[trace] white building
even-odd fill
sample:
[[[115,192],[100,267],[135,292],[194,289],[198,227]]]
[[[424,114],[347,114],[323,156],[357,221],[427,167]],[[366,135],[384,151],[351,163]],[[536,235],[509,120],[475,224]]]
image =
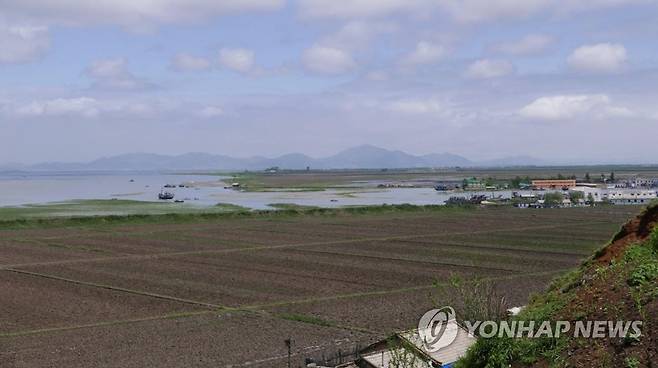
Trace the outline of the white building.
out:
[[[635,177],[624,181],[620,181],[610,186],[616,188],[653,188],[658,187],[658,178],[651,178]]]
[[[637,205],[647,204],[653,200],[657,198],[657,194],[655,190],[647,190],[649,189],[642,190],[638,189],[632,190],[621,190],[618,189],[614,190],[610,190],[607,194],[606,199],[615,204],[639,204]]]
[[[572,190],[583,192],[585,199],[592,198],[597,202],[609,201],[614,204],[635,204],[640,205],[647,204],[658,197],[657,194],[657,190],[653,189],[629,188],[595,188],[578,186]]]
[[[646,188],[654,187],[658,186],[658,178],[639,178],[639,177],[634,179],[635,188],[636,187],[648,187]]]

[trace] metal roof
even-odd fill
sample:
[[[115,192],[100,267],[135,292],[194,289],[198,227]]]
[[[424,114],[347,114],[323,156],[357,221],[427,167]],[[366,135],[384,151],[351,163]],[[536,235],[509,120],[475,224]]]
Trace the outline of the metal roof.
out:
[[[466,353],[469,347],[473,345],[477,339],[473,336],[469,336],[468,331],[460,325],[454,320],[449,320],[445,330],[457,330],[456,339],[449,345],[441,348],[433,353],[425,350],[418,329],[399,333],[396,336],[415,348],[414,350],[419,358],[413,364],[413,368],[430,368],[440,366],[444,367],[455,362]],[[373,367],[380,368],[390,368],[390,364],[393,354],[386,343],[386,347],[362,356],[363,360]],[[392,350],[395,352],[402,352],[401,348]]]

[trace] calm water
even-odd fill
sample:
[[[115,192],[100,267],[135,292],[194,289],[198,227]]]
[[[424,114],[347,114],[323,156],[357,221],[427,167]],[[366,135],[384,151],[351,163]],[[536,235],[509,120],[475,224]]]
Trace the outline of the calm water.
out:
[[[219,203],[228,203],[255,209],[266,209],[271,203],[291,203],[302,205],[330,207],[361,205],[399,204],[406,203],[420,205],[441,204],[455,193],[440,193],[431,188],[350,189],[313,192],[243,192],[224,188],[225,183],[215,176],[159,174],[153,173],[94,173],[84,174],[74,173],[4,174],[0,173],[0,206],[15,206],[85,199],[109,199],[113,198],[144,201],[157,201],[157,195],[165,184],[189,184],[191,188],[173,188],[165,190],[175,193],[177,199],[183,199],[187,203],[202,206],[210,206]],[[508,197],[512,194],[508,191],[499,191],[494,195]],[[490,191],[482,194],[492,195]],[[464,195],[479,194],[469,193]]]

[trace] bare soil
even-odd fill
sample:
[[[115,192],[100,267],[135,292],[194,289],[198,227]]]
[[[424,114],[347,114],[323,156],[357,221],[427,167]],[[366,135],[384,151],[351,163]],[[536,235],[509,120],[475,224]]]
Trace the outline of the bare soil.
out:
[[[131,225],[87,222],[84,227],[59,227],[0,230],[0,362],[9,367],[106,367],[250,366],[285,367],[285,337],[293,336],[296,362],[315,354],[327,354],[339,344],[344,351],[358,342],[364,345],[395,329],[412,327],[421,314],[438,303],[450,304],[450,296],[438,295],[432,284],[446,281],[450,276],[498,278],[502,292],[515,304],[523,304],[530,293],[542,290],[553,276],[574,266],[609,239],[637,207],[602,207],[531,211],[508,208],[490,208],[455,211],[412,211],[330,215],[267,215],[244,218],[222,218],[192,222],[159,223]]]
[[[607,246],[599,252],[585,272],[580,285],[575,290],[575,297],[564,310],[559,311],[559,319],[564,320],[582,319],[592,321],[606,320],[623,321],[643,321],[642,336],[638,341],[629,342],[622,339],[580,339],[570,341],[565,358],[567,365],[577,367],[619,366],[629,366],[627,359],[635,359],[640,367],[654,367],[658,365],[658,325],[655,320],[658,315],[658,299],[645,295],[641,298],[650,298],[648,303],[642,306],[645,315],[641,315],[626,279],[632,270],[624,269],[614,272],[604,272],[607,266],[623,257],[627,249],[632,245],[645,241],[658,223],[658,206],[654,206],[626,223]]]

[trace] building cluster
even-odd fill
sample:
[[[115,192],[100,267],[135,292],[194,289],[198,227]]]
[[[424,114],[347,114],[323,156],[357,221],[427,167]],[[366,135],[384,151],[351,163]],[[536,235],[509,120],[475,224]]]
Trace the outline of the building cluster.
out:
[[[578,207],[582,207],[589,206],[585,200],[578,200],[574,201],[569,198],[564,198],[556,202],[547,201],[544,199],[537,199],[530,201],[518,201],[514,203],[514,206],[518,208],[555,208]]]
[[[582,192],[585,198],[592,202],[598,203],[603,202],[619,205],[642,205],[647,204],[658,198],[658,189],[642,188],[603,188],[582,186],[578,186],[573,190]]]
[[[533,179],[527,178],[523,181],[518,178],[510,184],[493,179],[481,180],[474,178],[467,178],[458,183],[454,181],[450,182],[446,181],[435,184],[434,189],[441,192],[455,191],[476,192],[470,199],[463,195],[452,196],[444,203],[452,205],[481,204],[499,205],[511,202],[514,206],[524,208],[569,207],[595,205],[601,203],[621,205],[644,205],[658,199],[658,178],[649,178],[635,177],[628,179],[616,181],[604,181],[596,183],[578,181],[573,178],[569,179],[561,177],[557,179]],[[503,195],[494,196],[493,191],[510,188],[510,186],[519,189],[512,192],[511,199]],[[491,195],[483,193],[491,191]]]
[[[632,178],[618,181],[607,186],[610,188],[614,188],[618,189],[625,188],[643,188],[647,189],[654,188],[658,188],[658,178],[650,178],[634,177]]]
[[[564,207],[591,205],[598,203],[608,203],[618,205],[640,205],[647,204],[658,198],[658,191],[654,185],[658,185],[658,180],[652,179],[635,178],[622,182],[613,184],[601,185],[589,183],[579,183],[571,179],[547,180],[532,180],[532,190],[547,191],[538,195],[534,193],[524,194],[514,193],[515,200],[515,206],[525,208]],[[560,198],[553,198],[549,201],[546,200],[548,196],[555,196],[551,193],[563,193]]]

